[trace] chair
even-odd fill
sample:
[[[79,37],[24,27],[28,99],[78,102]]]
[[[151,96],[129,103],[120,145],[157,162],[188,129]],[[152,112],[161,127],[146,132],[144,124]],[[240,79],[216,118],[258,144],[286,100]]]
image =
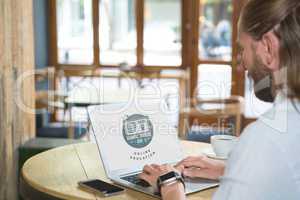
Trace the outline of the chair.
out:
[[[229,134],[239,136],[241,131],[241,121],[243,112],[244,102],[243,97],[237,96],[232,96],[225,99],[211,99],[207,100],[201,99],[196,99],[191,107],[187,107],[180,111],[179,124],[179,129],[180,137],[205,142],[209,142],[211,135],[218,134]],[[227,125],[224,127],[219,127],[210,129],[210,131],[204,128],[201,130],[192,130],[190,126],[194,124],[190,122],[196,119],[200,119],[201,122],[201,118],[213,118],[218,120],[218,125],[223,124]]]
[[[56,75],[54,67],[48,67],[44,69],[37,69],[35,75],[35,80],[37,88],[36,93],[36,137],[65,138],[70,138],[70,136],[74,136],[75,139],[82,138],[86,132],[86,128],[80,125],[76,124],[71,126],[67,123],[61,122],[51,122],[50,117],[52,113],[56,112],[57,109],[63,109],[65,112],[65,107],[64,100],[68,95],[60,93],[55,90],[55,81]]]

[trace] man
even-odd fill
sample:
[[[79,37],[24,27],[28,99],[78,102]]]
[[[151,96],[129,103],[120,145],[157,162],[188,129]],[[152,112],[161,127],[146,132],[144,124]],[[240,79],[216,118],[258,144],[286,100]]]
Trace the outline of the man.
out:
[[[220,186],[212,199],[219,200],[300,200],[300,159],[299,155],[300,149],[300,90],[300,0],[250,0],[246,5],[240,17],[238,42],[240,49],[240,66],[247,70],[257,86],[262,83],[266,77],[271,77],[272,83],[272,91],[276,96],[273,108],[244,130],[237,146],[231,154],[226,164],[220,161],[212,160],[202,156],[186,158],[175,167],[167,165],[162,166],[150,165],[145,166],[141,177],[155,186],[158,178],[171,171],[182,172],[183,176],[194,177],[203,177],[213,179],[220,179]],[[160,185],[160,189],[163,199],[185,199],[183,183],[174,180],[173,184]]]

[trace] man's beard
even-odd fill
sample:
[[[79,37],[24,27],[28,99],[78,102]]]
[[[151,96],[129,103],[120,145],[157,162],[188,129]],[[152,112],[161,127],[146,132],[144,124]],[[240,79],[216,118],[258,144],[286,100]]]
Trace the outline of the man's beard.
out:
[[[272,79],[271,75],[266,75],[262,80],[257,83],[254,84],[254,92],[256,97],[262,101],[267,102],[274,102],[274,99],[272,85]],[[262,86],[264,87],[261,87]]]
[[[254,92],[256,97],[260,100],[266,102],[274,102],[273,85],[272,80],[272,76],[271,72],[267,71],[267,68],[262,62],[259,58],[258,56],[255,56],[253,60],[253,66],[250,68],[253,69],[249,73],[251,77],[254,81]]]

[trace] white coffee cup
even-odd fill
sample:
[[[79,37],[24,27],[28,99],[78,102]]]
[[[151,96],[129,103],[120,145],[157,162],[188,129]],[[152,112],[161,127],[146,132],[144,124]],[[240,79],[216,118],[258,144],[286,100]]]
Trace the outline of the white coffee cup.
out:
[[[218,157],[227,159],[232,150],[236,144],[238,140],[239,139],[235,136],[227,135],[215,135],[210,138],[212,147],[214,152],[216,155]]]

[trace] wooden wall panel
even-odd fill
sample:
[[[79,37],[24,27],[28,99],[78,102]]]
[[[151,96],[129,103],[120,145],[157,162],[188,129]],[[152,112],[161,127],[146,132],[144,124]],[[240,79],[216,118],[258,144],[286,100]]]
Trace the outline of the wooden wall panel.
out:
[[[17,79],[26,73],[31,73],[34,68],[34,48],[33,17],[33,4],[32,0],[0,0],[0,200],[14,200],[18,198],[17,185],[18,153],[18,147],[25,141],[34,136],[35,132],[35,125],[34,114],[31,112],[34,107],[34,79],[32,75],[28,77],[19,85]],[[22,108],[21,103],[24,105]]]

